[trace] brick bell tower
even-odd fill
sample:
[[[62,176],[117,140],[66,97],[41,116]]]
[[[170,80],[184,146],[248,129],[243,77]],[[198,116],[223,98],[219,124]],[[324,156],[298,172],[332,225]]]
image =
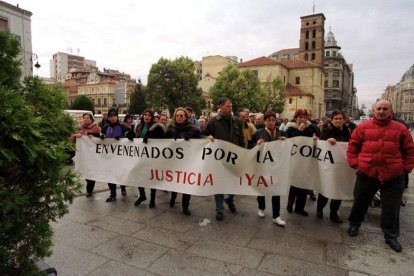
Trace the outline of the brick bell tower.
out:
[[[324,29],[324,24],[326,19],[323,13],[318,13],[320,14],[315,14],[301,17],[300,41],[299,48],[299,59],[308,61],[319,65],[323,67],[324,65],[324,36],[325,38]]]

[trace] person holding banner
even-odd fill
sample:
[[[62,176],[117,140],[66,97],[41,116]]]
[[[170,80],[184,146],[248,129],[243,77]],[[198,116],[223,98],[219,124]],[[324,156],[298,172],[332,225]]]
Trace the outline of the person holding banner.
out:
[[[116,109],[112,108],[108,111],[108,124],[105,125],[102,132],[103,132],[101,139],[108,138],[115,138],[116,140],[120,140],[118,139],[125,136],[124,135],[123,129],[118,119],[118,112]],[[110,190],[110,195],[106,200],[106,202],[110,202],[116,200],[116,184],[111,183],[107,183]],[[126,187],[123,185],[121,185],[121,190],[122,196],[126,196]]]
[[[280,139],[284,141],[285,137],[281,136],[279,131],[276,127],[276,114],[271,111],[266,111],[264,114],[264,118],[265,128],[260,129],[256,131],[252,138],[253,144],[256,145],[260,145],[266,142],[269,142],[278,140]],[[280,216],[280,196],[272,196],[272,204],[273,222],[279,226],[284,227],[286,223]],[[259,206],[258,216],[262,218],[265,217],[265,196],[257,196],[258,207]]]
[[[342,111],[336,110],[332,112],[332,122],[322,129],[320,139],[328,141],[331,145],[335,145],[337,141],[344,142],[348,142],[351,136],[351,132],[345,124],[345,119],[346,115]],[[330,220],[337,223],[343,223],[343,220],[339,217],[338,212],[340,206],[342,201],[341,200],[331,199],[330,208]],[[317,201],[317,210],[316,214],[318,218],[323,218],[323,210],[326,205],[329,199],[320,193],[319,193]]]
[[[71,135],[71,139],[79,138],[83,135],[88,135],[99,136],[101,129],[99,126],[94,123],[94,119],[91,113],[85,113],[82,115],[83,121],[83,123],[79,126],[79,130],[75,133]],[[87,192],[86,197],[90,197],[92,196],[95,185],[95,180],[86,179],[87,184],[86,189]]]
[[[242,123],[236,116],[232,115],[232,101],[228,97],[224,97],[219,100],[219,114],[211,118],[208,122],[203,132],[204,135],[208,136],[209,140],[213,142],[215,138],[230,142],[241,147],[244,147],[243,129]],[[231,212],[234,213],[236,212],[236,208],[234,202],[234,195],[229,195],[225,200],[223,194],[215,194],[216,212],[216,220],[222,221],[224,217],[224,201],[227,204]]]
[[[297,109],[294,115],[294,122],[289,122],[287,126],[287,130],[285,132],[285,136],[288,138],[300,136],[312,137],[316,142],[318,133],[317,132],[309,120],[309,112],[305,109]],[[308,216],[308,213],[304,210],[308,193],[309,190],[291,186],[289,191],[288,198],[288,202],[287,209],[290,214],[293,210],[293,205],[295,204],[294,212],[304,216]]]
[[[137,126],[136,131],[136,138],[143,138],[143,142],[147,144],[148,138],[157,138],[159,139],[164,138],[165,132],[164,134],[165,129],[163,124],[159,123],[155,123],[155,112],[151,109],[147,109],[143,112],[140,125]],[[137,206],[141,204],[142,202],[146,200],[146,195],[144,187],[138,187],[139,193],[139,198],[135,201],[134,205]],[[151,189],[150,200],[149,208],[155,208],[156,189]]]
[[[187,141],[191,138],[200,138],[200,132],[198,128],[190,121],[190,116],[186,109],[180,107],[175,110],[172,122],[167,129],[165,134],[165,138],[180,139],[184,139]],[[182,194],[182,202],[183,214],[188,216],[192,215],[189,209],[189,205],[191,196],[190,194]],[[171,192],[170,207],[174,208],[177,195],[177,192]]]
[[[347,157],[349,165],[356,170],[357,177],[354,188],[354,200],[349,217],[349,224],[348,235],[352,237],[357,236],[362,222],[372,199],[379,188],[381,195],[381,227],[384,235],[385,241],[394,251],[401,252],[402,248],[401,244],[396,240],[399,236],[399,217],[401,200],[404,189],[404,175],[411,172],[414,167],[414,145],[412,136],[406,127],[400,123],[392,120],[392,110],[391,103],[386,100],[380,100],[375,105],[373,119],[369,120],[358,125],[352,134],[348,144]]]

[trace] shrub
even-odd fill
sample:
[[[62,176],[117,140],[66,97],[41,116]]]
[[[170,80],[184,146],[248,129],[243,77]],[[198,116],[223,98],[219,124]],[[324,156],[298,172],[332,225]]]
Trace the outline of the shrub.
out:
[[[66,151],[69,147],[73,147],[68,140],[69,135],[74,129],[74,122],[63,111],[65,100],[65,93],[58,88],[49,88],[38,78],[28,77],[23,85],[18,87],[0,84],[0,275],[32,275],[38,272],[35,264],[38,260],[51,255],[52,237],[53,233],[49,223],[61,217],[68,212],[67,202],[71,202],[75,195],[79,193],[81,185],[79,179],[75,173],[66,166],[67,157]]]

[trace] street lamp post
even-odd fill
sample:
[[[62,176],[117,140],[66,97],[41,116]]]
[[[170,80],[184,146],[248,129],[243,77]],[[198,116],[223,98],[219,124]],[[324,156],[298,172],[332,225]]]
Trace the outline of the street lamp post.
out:
[[[38,55],[35,53],[33,53],[32,56],[32,62],[36,62],[34,65],[35,68],[39,69],[41,66],[38,61]]]

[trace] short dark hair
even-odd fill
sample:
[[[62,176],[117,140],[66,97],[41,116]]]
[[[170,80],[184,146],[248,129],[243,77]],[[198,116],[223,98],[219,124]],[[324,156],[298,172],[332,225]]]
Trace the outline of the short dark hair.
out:
[[[134,117],[130,114],[126,114],[124,118],[123,122],[125,122],[130,118],[134,119],[132,118]]]
[[[272,111],[266,111],[264,114],[264,120],[266,121],[268,118],[273,117],[276,119],[276,113]]]
[[[228,101],[232,102],[233,101],[229,98],[227,97],[223,97],[219,99],[218,104],[220,106],[227,102]]]
[[[345,113],[342,111],[338,110],[334,110],[331,115],[331,119],[335,118],[333,117],[340,114],[342,114],[342,115],[345,120],[346,116]]]

